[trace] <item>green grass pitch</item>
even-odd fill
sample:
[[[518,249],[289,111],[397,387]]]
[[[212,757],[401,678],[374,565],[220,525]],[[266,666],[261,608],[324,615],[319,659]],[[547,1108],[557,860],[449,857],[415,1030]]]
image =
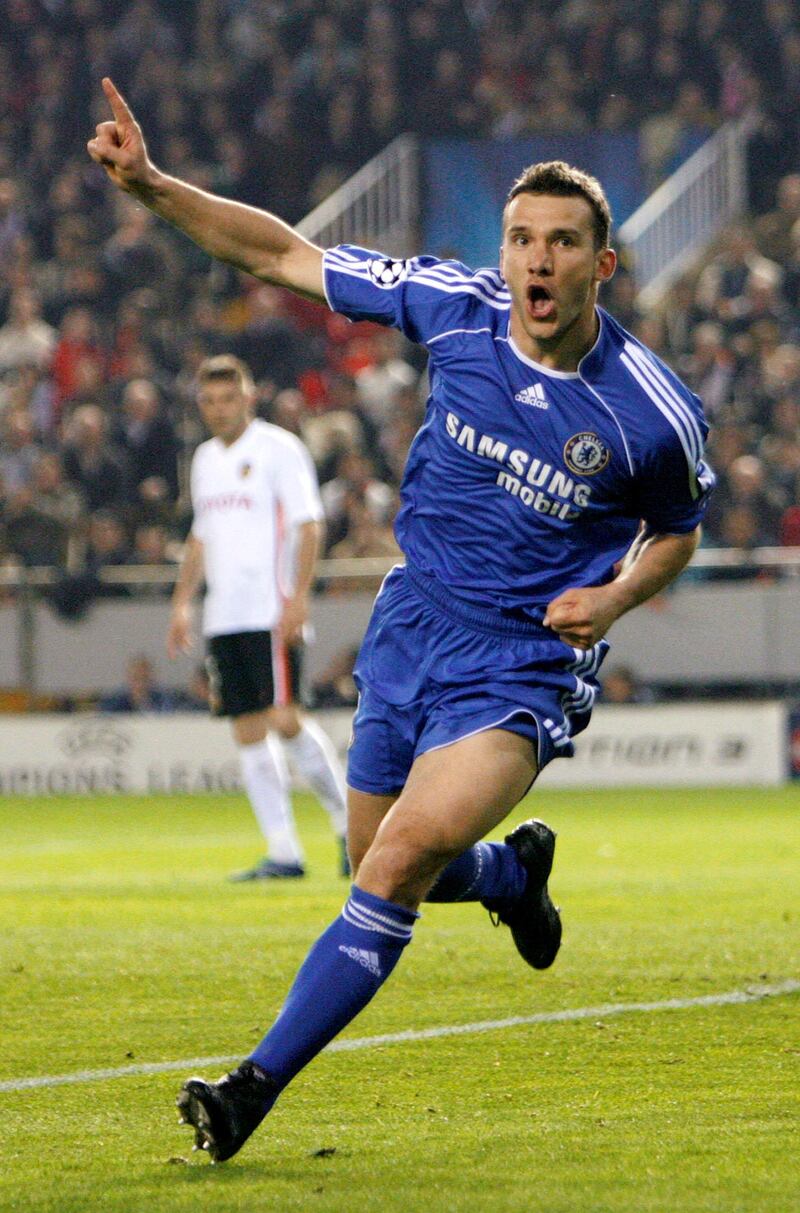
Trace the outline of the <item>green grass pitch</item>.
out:
[[[342,907],[347,885],[336,875],[335,848],[323,813],[309,798],[297,797],[298,818],[311,875],[294,884],[234,886],[224,876],[260,853],[255,827],[243,798],[227,797],[0,801],[0,1116],[0,1209],[56,1213],[224,1213],[241,1210],[412,1213],[792,1213],[800,1209],[797,1125],[800,1101],[800,994],[788,993],[738,1005],[703,1005],[533,1024],[327,1053],[298,1078],[239,1157],[217,1168],[190,1150],[190,1134],[176,1123],[174,1099],[189,1058],[243,1055],[268,1026],[307,947]],[[496,931],[480,906],[429,906],[393,979],[344,1035],[354,1038],[591,1007],[714,996],[800,978],[800,790],[643,790],[596,793],[538,792],[513,817],[539,814],[560,832],[551,887],[565,917],[564,947],[553,969],[540,975],[522,965],[504,928]],[[13,1091],[18,1079],[173,1062],[177,1069]]]

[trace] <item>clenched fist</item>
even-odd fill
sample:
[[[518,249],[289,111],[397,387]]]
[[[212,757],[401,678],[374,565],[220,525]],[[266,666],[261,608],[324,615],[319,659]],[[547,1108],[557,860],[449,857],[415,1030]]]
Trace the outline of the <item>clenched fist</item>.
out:
[[[590,649],[602,638],[624,609],[616,600],[610,586],[569,589],[565,591],[549,603],[545,614],[544,625],[553,629],[565,643],[580,649]]]

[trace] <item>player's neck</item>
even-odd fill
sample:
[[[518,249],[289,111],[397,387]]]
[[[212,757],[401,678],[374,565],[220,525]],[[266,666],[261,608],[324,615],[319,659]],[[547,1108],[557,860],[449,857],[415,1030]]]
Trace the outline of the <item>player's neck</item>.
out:
[[[579,314],[567,328],[551,339],[536,338],[526,331],[519,316],[512,309],[510,321],[510,335],[520,352],[545,368],[567,373],[577,371],[580,362],[597,341],[600,321],[593,305],[591,311]]]
[[[219,435],[220,439],[227,448],[234,445],[243,435],[251,422],[252,418],[248,417],[235,431]]]

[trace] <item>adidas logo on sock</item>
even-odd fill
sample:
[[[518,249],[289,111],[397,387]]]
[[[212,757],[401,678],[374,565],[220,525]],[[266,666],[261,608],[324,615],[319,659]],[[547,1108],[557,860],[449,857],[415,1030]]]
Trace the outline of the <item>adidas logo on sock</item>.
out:
[[[350,958],[372,973],[375,977],[381,977],[380,958],[376,952],[357,948],[352,946],[340,945],[338,950],[344,953]]]
[[[520,392],[516,393],[514,399],[519,402],[541,408],[546,410],[549,406],[549,402],[545,396],[543,386],[540,382],[524,388]]]

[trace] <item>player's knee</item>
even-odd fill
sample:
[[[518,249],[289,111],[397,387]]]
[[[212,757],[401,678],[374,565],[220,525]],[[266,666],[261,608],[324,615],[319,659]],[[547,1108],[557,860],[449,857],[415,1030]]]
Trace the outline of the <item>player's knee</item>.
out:
[[[272,707],[269,712],[269,727],[283,738],[289,740],[296,736],[300,730],[301,724],[298,708],[293,704]]]
[[[393,822],[387,829],[379,830],[375,840],[356,867],[359,885],[388,899],[402,903],[421,900],[440,872],[455,854],[444,833],[434,828],[424,829],[410,820],[402,823]]]

